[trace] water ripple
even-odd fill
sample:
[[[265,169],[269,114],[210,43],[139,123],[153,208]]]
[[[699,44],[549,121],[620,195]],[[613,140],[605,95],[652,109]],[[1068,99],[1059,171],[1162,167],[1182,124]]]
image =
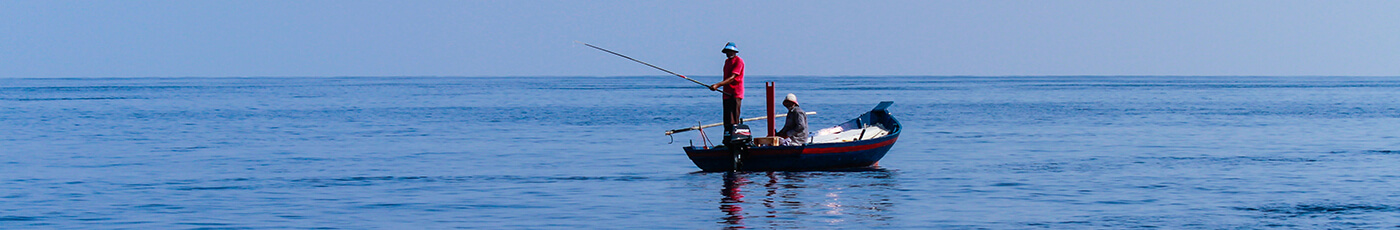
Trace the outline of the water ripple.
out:
[[[1236,207],[1237,210],[1250,211],[1255,211],[1273,214],[1279,214],[1289,216],[1330,215],[1359,214],[1381,212],[1400,212],[1395,206],[1380,204],[1360,204],[1338,203],[1309,203],[1305,204],[1275,204],[1256,207]]]

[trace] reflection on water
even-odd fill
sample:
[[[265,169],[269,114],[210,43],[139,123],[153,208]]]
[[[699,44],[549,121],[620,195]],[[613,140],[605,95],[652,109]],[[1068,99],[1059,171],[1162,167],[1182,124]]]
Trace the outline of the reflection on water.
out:
[[[804,228],[808,227],[860,225],[865,226],[877,226],[886,225],[894,205],[892,191],[899,187],[894,178],[894,172],[879,169],[867,171],[838,172],[723,172],[723,186],[720,191],[719,209],[725,214],[719,219],[724,229],[742,229],[750,227]],[[745,200],[745,188],[755,191],[763,191],[758,200]],[[748,210],[744,209],[745,204],[752,204]]]
[[[741,229],[745,227],[742,221],[744,218],[741,203],[743,203],[741,191],[741,185],[748,183],[747,179],[734,172],[726,172],[724,175],[724,188],[720,190],[723,197],[720,203],[720,210],[726,213],[723,223],[727,224],[726,229]]]

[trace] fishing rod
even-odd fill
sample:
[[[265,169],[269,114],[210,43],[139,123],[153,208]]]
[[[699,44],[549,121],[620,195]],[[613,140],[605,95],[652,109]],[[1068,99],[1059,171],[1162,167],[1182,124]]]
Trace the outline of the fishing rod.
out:
[[[701,82],[685,76],[665,69],[630,57],[625,55],[608,50],[603,48],[579,41],[575,41],[575,42],[618,56],[634,61],[665,72],[704,86],[709,89],[710,85]],[[729,93],[718,91],[723,94],[729,95]]]

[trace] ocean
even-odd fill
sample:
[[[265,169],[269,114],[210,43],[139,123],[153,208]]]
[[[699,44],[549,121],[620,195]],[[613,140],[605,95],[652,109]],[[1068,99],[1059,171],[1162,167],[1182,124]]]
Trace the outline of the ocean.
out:
[[[865,77],[819,76],[749,77],[743,117],[764,115],[762,82],[775,81],[778,95],[797,94],[815,130],[846,121],[885,101],[895,101],[889,111],[903,123],[903,135],[874,171],[704,173],[692,164],[680,148],[702,142],[697,132],[663,135],[666,130],[719,121],[720,95],[674,76],[640,77],[428,77],[0,79],[0,229],[878,229],[1353,229],[1396,228],[1400,217],[1400,77],[1251,77],[1095,76],[983,77],[929,76]],[[767,122],[749,122],[755,130],[764,130]]]

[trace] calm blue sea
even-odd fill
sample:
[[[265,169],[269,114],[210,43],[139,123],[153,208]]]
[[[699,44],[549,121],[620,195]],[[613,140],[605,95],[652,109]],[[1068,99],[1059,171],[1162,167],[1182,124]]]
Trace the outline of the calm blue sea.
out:
[[[0,79],[0,229],[687,229],[930,229],[1080,229],[1091,228],[1251,229],[1400,228],[1400,78],[1325,77],[750,77],[744,117],[763,115],[762,81],[776,81],[779,95],[795,93],[811,116],[811,126],[820,128],[853,118],[883,100],[896,101],[890,112],[904,123],[904,133],[875,171],[849,172],[699,173],[680,148],[701,140],[695,132],[664,136],[664,130],[719,121],[720,95],[673,76],[648,77],[370,78],[145,78],[123,79]]]

